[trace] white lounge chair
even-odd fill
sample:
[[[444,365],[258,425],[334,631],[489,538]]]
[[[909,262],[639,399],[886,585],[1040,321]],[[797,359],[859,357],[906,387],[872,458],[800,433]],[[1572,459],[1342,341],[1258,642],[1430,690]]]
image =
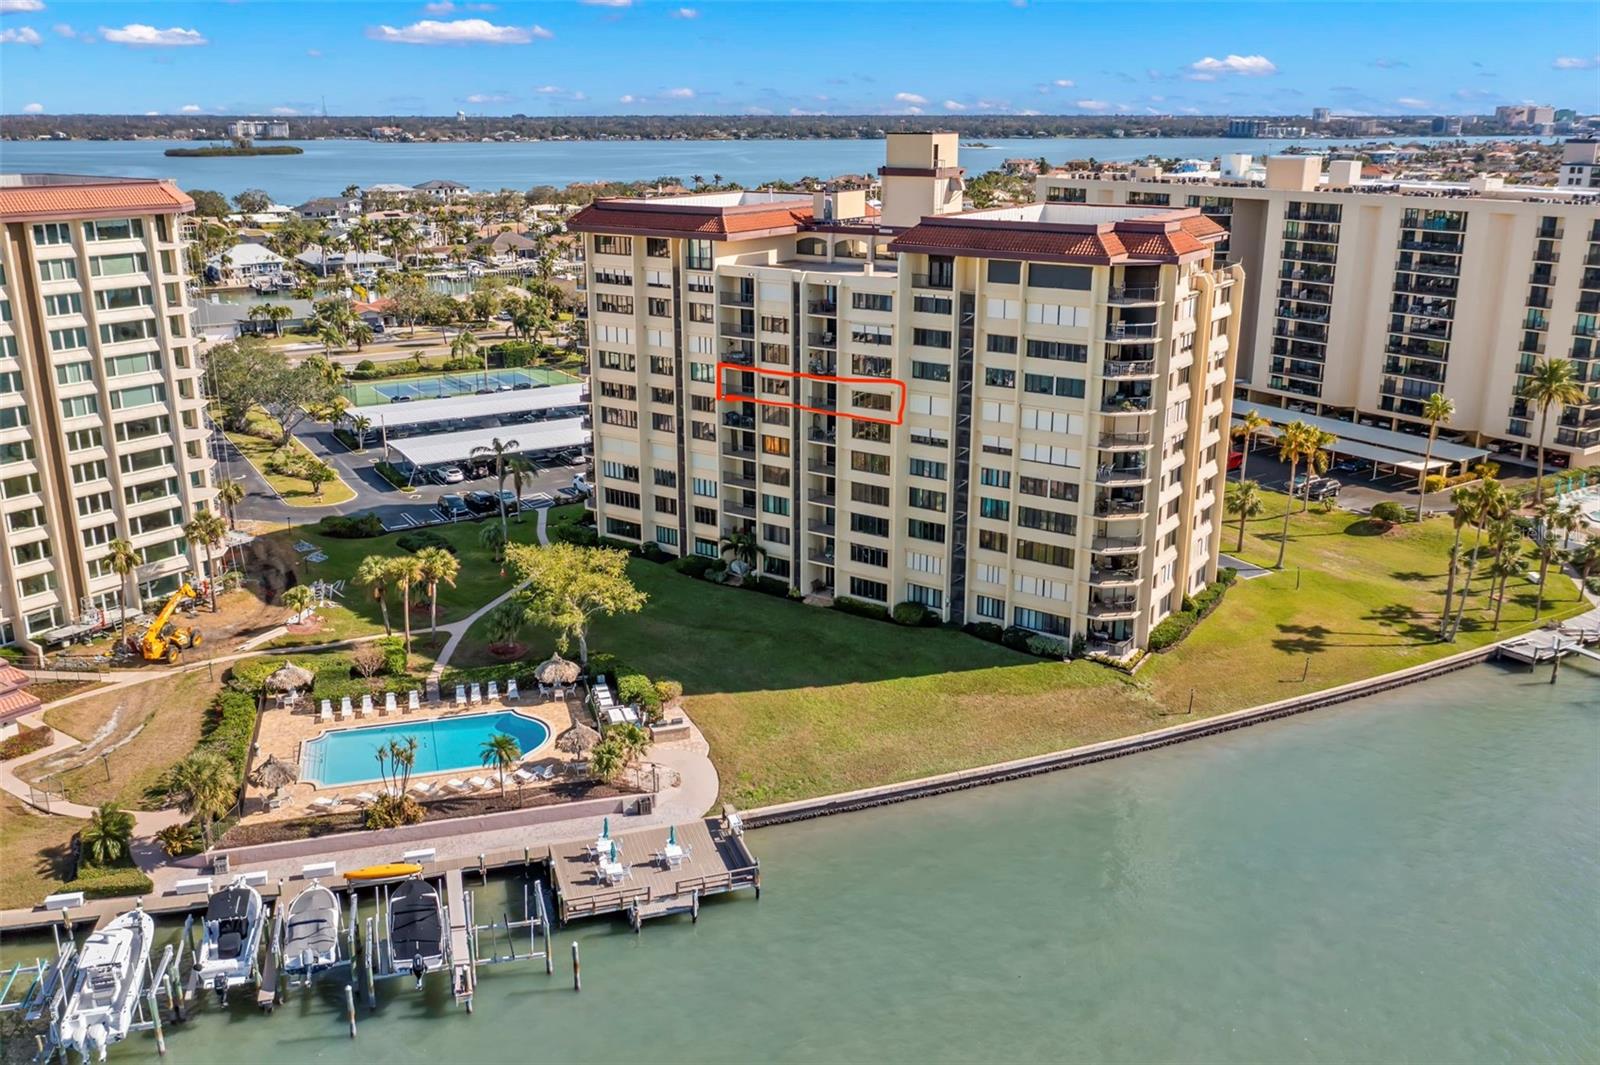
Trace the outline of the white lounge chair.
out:
[[[482,700],[481,684],[475,682],[470,685],[469,703],[472,705],[478,705]]]
[[[319,723],[327,723],[333,721],[333,711],[330,699],[322,699],[318,717]]]
[[[374,709],[371,693],[367,693],[362,696],[360,707],[357,712],[357,717],[366,717],[372,715]]]
[[[564,686],[560,685],[553,686],[553,695],[556,700],[564,700],[566,694]]]
[[[490,786],[491,781],[484,777],[480,776],[468,777],[467,784],[474,790],[480,790]]]
[[[350,801],[358,803],[370,805],[378,800],[378,796],[371,792],[362,791],[350,797]]]
[[[348,720],[352,715],[352,699],[348,696],[342,697],[338,716],[340,720]]]
[[[458,708],[466,705],[466,699],[465,686],[457,684],[455,691],[455,704]]]
[[[519,768],[512,773],[512,780],[518,784],[527,784],[541,779],[537,770],[530,770]]]
[[[425,798],[431,796],[435,789],[435,784],[428,782],[424,782],[411,786],[409,790],[411,794],[420,798]]]
[[[397,713],[397,707],[396,696],[394,692],[387,692],[385,695],[385,700],[383,712],[386,715],[393,715]]]
[[[407,713],[419,711],[420,707],[420,694],[418,690],[413,689],[409,691],[408,700]]]
[[[489,681],[487,688],[487,695],[486,697],[489,702],[494,702],[499,701],[500,695],[497,681]]]
[[[442,787],[458,793],[464,793],[472,790],[468,783],[458,778],[454,778],[444,782]]]
[[[330,810],[337,807],[342,804],[343,799],[336,797],[322,797],[316,798],[310,801],[309,806],[315,809],[322,810]]]
[[[510,678],[507,683],[506,701],[511,702],[519,701],[518,683],[515,678]]]
[[[556,775],[556,768],[554,764],[548,764],[539,772],[539,779],[543,781],[551,781],[555,779]]]

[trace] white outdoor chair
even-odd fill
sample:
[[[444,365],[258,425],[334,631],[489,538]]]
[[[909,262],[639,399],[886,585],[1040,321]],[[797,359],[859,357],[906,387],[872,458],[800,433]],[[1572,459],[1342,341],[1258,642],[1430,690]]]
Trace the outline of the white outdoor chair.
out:
[[[487,701],[492,702],[499,701],[500,695],[497,681],[489,681],[487,688]]]
[[[342,804],[343,800],[338,797],[319,797],[310,801],[309,806],[319,810],[330,810]]]
[[[352,702],[349,696],[342,697],[339,712],[339,720],[348,720],[352,715]]]
[[[321,700],[318,721],[321,723],[327,723],[333,720],[333,711],[330,698]]]
[[[365,717],[373,714],[373,702],[371,693],[363,694],[360,709],[357,716]]]
[[[408,700],[407,712],[414,712],[420,710],[420,692],[414,689],[409,691]]]
[[[507,683],[506,701],[511,702],[519,701],[518,683],[515,678],[510,678]]]
[[[466,691],[464,685],[457,685],[455,691],[455,706],[462,707],[466,705]]]
[[[474,790],[480,790],[489,786],[491,782],[487,778],[480,776],[473,776],[468,778],[466,783]]]
[[[394,692],[387,692],[385,696],[384,714],[389,715],[396,714],[397,710],[396,696]]]
[[[474,682],[470,686],[469,703],[472,705],[478,705],[482,700],[482,695],[480,683]]]
[[[540,779],[537,771],[531,771],[519,768],[512,773],[512,780],[518,784],[524,784],[531,783]]]

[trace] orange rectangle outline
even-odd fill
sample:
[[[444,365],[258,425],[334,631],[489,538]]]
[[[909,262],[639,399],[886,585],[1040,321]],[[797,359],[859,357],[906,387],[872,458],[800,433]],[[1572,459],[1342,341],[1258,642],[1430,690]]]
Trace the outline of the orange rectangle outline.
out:
[[[747,402],[867,422],[891,425],[903,425],[909,389],[901,379],[887,378],[824,375],[791,370],[782,370],[719,360],[715,365],[716,379],[716,397],[717,401]],[[840,384],[892,385],[899,388],[900,402],[893,418],[883,418],[832,409],[810,407],[797,402],[786,402],[776,399],[728,392],[724,392],[723,373],[725,368],[743,372]]]

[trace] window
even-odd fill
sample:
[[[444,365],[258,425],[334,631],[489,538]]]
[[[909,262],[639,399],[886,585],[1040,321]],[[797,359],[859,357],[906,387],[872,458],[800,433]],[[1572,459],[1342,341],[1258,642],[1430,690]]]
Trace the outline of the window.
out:
[[[57,317],[72,314],[82,314],[81,296],[75,292],[70,294],[53,295],[44,297],[45,317]]]
[[[73,350],[87,347],[87,330],[82,327],[74,327],[65,329],[51,330],[49,334],[51,351]]]
[[[600,254],[632,255],[632,238],[627,236],[596,234],[593,240],[593,251]]]
[[[1015,371],[993,367],[986,367],[984,384],[991,386],[1007,388],[1015,388]]]
[[[178,494],[178,479],[173,477],[126,487],[123,491],[125,503],[129,505],[135,505],[149,502]]]
[[[1018,342],[1017,337],[1003,334],[988,334],[986,338],[986,350],[991,353],[1016,355],[1018,349]]]
[[[120,422],[115,429],[118,442],[128,442],[156,435],[165,436],[170,435],[170,421],[164,414]]]
[[[654,510],[659,513],[674,515],[678,513],[676,497],[660,495],[653,496],[654,502]]]
[[[1027,320],[1031,323],[1048,325],[1085,327],[1090,325],[1090,316],[1087,308],[1041,303],[1029,303],[1027,311]]]
[[[874,442],[888,443],[891,439],[891,430],[889,425],[881,422],[866,422],[852,419],[851,430],[852,439]]]
[[[952,302],[950,298],[918,295],[913,298],[913,310],[916,312],[943,315],[949,315],[952,310]]]
[[[685,268],[693,270],[711,270],[713,265],[713,246],[711,241],[707,240],[692,239],[685,242]]]
[[[60,404],[63,418],[67,419],[97,415],[99,411],[98,398],[93,395],[80,396],[61,399]]]
[[[637,483],[639,479],[638,467],[607,460],[601,463],[602,476],[608,480],[619,480]]]
[[[51,245],[70,244],[72,240],[70,224],[66,223],[47,223],[33,225],[33,236],[35,245]]]
[[[713,442],[717,439],[716,429],[714,423],[696,420],[691,422],[691,437],[696,440]]]
[[[142,319],[134,321],[99,325],[99,332],[101,343],[118,343],[144,339],[154,339],[157,335],[157,328],[154,319]]]
[[[602,424],[612,425],[627,428],[638,428],[638,411],[602,406],[600,412]]]
[[[916,379],[947,382],[952,378],[949,365],[916,360],[912,360],[912,377]]]
[[[980,483],[985,486],[1003,488],[1009,488],[1011,476],[1010,471],[983,467],[980,470]]]
[[[851,298],[852,307],[856,309],[886,312],[893,311],[893,298],[892,294],[861,292],[853,292]]]
[[[850,456],[850,466],[855,471],[887,476],[890,472],[890,457],[886,455],[857,451],[851,451]]]
[[[853,390],[851,394],[851,405],[861,408],[886,412],[891,409],[891,398],[886,394]]]
[[[104,363],[108,377],[114,377],[161,370],[162,366],[160,351],[150,351],[136,354],[117,356],[105,359]]]
[[[1018,526],[1020,527],[1067,535],[1076,535],[1076,519],[1074,515],[1023,506],[1018,509]]]
[[[32,440],[23,439],[4,443],[0,443],[0,465],[29,461],[35,459],[35,450]]]
[[[761,449],[764,454],[776,456],[788,456],[790,452],[790,440],[786,437],[764,434],[761,437]]]
[[[636,510],[641,509],[641,498],[639,494],[621,489],[606,487],[603,496],[605,503],[609,506],[623,507]]]
[[[890,491],[888,487],[861,482],[852,482],[850,494],[852,501],[871,505],[887,507],[890,503]]]
[[[123,240],[143,237],[142,219],[102,219],[83,222],[85,241]]]
[[[719,558],[721,553],[718,542],[714,540],[696,537],[694,541],[693,553],[702,557],[713,558]]]
[[[948,349],[951,344],[951,333],[946,330],[938,330],[922,328],[914,328],[913,333],[913,344],[922,346]]]
[[[850,518],[850,527],[852,532],[883,537],[887,537],[889,533],[889,522],[887,518],[855,513],[851,513]]]
[[[633,297],[608,294],[599,294],[596,300],[596,309],[601,312],[625,315],[632,315],[634,311]]]
[[[858,325],[851,326],[851,340],[857,343],[875,345],[890,345],[893,341],[892,329],[888,326],[868,325]]]
[[[979,512],[981,517],[1001,521],[1009,520],[1010,501],[988,497],[980,497],[980,505]]]
[[[30,509],[11,512],[6,517],[7,527],[12,531],[44,527],[45,523],[45,512],[42,506]]]
[[[713,479],[696,477],[692,481],[692,490],[694,495],[715,499],[718,495],[718,482]]]
[[[92,383],[94,379],[93,364],[88,361],[58,365],[56,369],[57,384],[66,385],[85,383]]]
[[[55,574],[49,570],[41,573],[23,578],[18,581],[18,589],[21,597],[25,598],[30,596],[47,592],[55,589]]]
[[[714,310],[711,304],[691,302],[688,305],[688,321],[699,323],[710,323],[714,321]]]
[[[912,507],[920,509],[926,509],[943,513],[946,509],[947,497],[946,492],[915,487],[910,487],[908,491],[908,504]]]
[[[129,253],[118,255],[98,256],[90,259],[90,273],[92,277],[101,277],[120,276],[148,272],[148,257],[143,253]]]
[[[650,397],[652,402],[662,404],[673,404],[675,401],[675,393],[673,389],[657,387],[650,388]]]
[[[76,501],[77,512],[81,517],[110,510],[113,506],[111,493],[106,491],[78,497]]]
[[[1023,494],[1072,502],[1076,502],[1079,497],[1078,485],[1070,482],[1051,480],[1036,477],[1022,476],[1019,480],[1019,491]]]
[[[883,602],[887,602],[888,594],[888,587],[886,583],[859,577],[851,576],[849,586],[851,596],[855,597]]]
[[[1016,320],[1020,317],[1021,301],[991,298],[986,303],[987,317],[992,319],[1007,320]]]
[[[1085,398],[1085,382],[1080,379],[1034,374],[1025,374],[1024,390],[1028,392],[1037,394],[1052,395],[1068,398]]]
[[[918,603],[933,610],[938,610],[942,608],[942,590],[914,583],[908,582],[906,586],[906,601]]]
[[[606,520],[606,529],[607,535],[625,539],[638,540],[640,536],[640,526],[637,522],[608,516]]]
[[[1034,287],[1064,289],[1087,291],[1091,285],[1093,271],[1089,268],[1040,263],[1029,263],[1028,284]]]
[[[761,493],[761,509],[763,513],[781,516],[787,516],[790,512],[790,501],[788,497],[765,493]]]
[[[166,402],[165,384],[156,383],[148,385],[134,387],[110,392],[111,406],[113,410],[118,410]]]
[[[1016,607],[1013,613],[1013,623],[1019,627],[1055,636],[1066,637],[1070,631],[1069,619],[1047,612],[1030,608]]]
[[[941,523],[932,522],[913,518],[907,520],[907,533],[911,538],[940,543],[945,542],[945,526]]]
[[[796,246],[796,254],[806,256],[825,257],[827,253],[827,242],[820,238],[809,237],[798,239]]]
[[[975,600],[975,613],[979,616],[992,619],[1003,619],[1005,615],[1005,600],[982,595],[976,595]]]
[[[714,507],[692,507],[692,518],[696,523],[714,526],[718,524],[718,514]]]
[[[703,383],[715,383],[714,364],[707,363],[691,362],[689,366],[689,377],[691,381]]]
[[[14,565],[20,566],[52,558],[52,551],[51,542],[47,539],[36,541],[13,548],[13,559]]]
[[[1016,557],[1023,559],[1061,568],[1069,569],[1073,568],[1074,553],[1072,549],[1067,547],[1019,539],[1016,548]]]
[[[107,468],[104,460],[98,459],[87,462],[73,465],[71,469],[71,476],[74,484],[83,484],[98,480],[104,480],[107,476]]]
[[[120,466],[124,474],[133,474],[164,466],[172,465],[174,460],[174,451],[169,445],[122,455],[120,459]]]
[[[789,320],[785,317],[766,315],[761,315],[759,321],[760,330],[767,332],[784,333],[789,333]]]
[[[886,549],[857,543],[851,543],[849,553],[850,558],[853,562],[885,569],[888,565],[888,553]]]
[[[1082,363],[1087,361],[1088,350],[1086,345],[1029,339],[1026,352],[1029,357]]]
[[[943,480],[947,475],[947,464],[942,461],[918,458],[910,458],[909,463],[909,472],[912,476],[925,477]]]
[[[105,311],[126,309],[152,305],[152,289],[148,286],[134,286],[100,290],[95,293],[95,304],[97,309]]]
[[[40,490],[40,480],[37,474],[30,473],[13,477],[0,481],[0,498],[7,499],[30,494],[37,494]]]
[[[1008,550],[1009,538],[1006,533],[980,527],[978,531],[978,546],[982,549],[1004,553]]]
[[[1028,442],[1024,442],[1021,446],[1020,457],[1026,460],[1063,467],[1081,468],[1082,456],[1078,450]]]
[[[601,350],[596,352],[596,358],[601,368],[634,372],[636,365],[635,356],[630,353]]]
[[[83,529],[80,535],[86,549],[107,544],[115,535],[115,525],[101,525]]]
[[[1020,284],[1021,276],[1021,265],[1020,261],[1004,260],[989,260],[987,264],[986,279],[989,283],[1012,284]]]

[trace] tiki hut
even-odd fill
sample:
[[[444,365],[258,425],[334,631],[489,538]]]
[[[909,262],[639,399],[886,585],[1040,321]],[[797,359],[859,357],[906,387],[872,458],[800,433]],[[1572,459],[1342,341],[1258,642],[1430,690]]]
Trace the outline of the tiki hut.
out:
[[[251,775],[251,782],[259,787],[271,788],[275,798],[283,787],[298,781],[298,768],[291,763],[283,761],[275,755],[271,755]]]
[[[576,683],[582,673],[582,668],[577,663],[566,660],[556,653],[537,667],[534,672],[535,679],[541,684],[566,686]]]
[[[264,684],[268,692],[283,694],[312,687],[316,677],[311,671],[286,661],[283,666],[268,676]]]
[[[574,725],[558,737],[556,745],[559,750],[578,756],[582,756],[599,742],[600,736],[596,731],[580,723]]]

